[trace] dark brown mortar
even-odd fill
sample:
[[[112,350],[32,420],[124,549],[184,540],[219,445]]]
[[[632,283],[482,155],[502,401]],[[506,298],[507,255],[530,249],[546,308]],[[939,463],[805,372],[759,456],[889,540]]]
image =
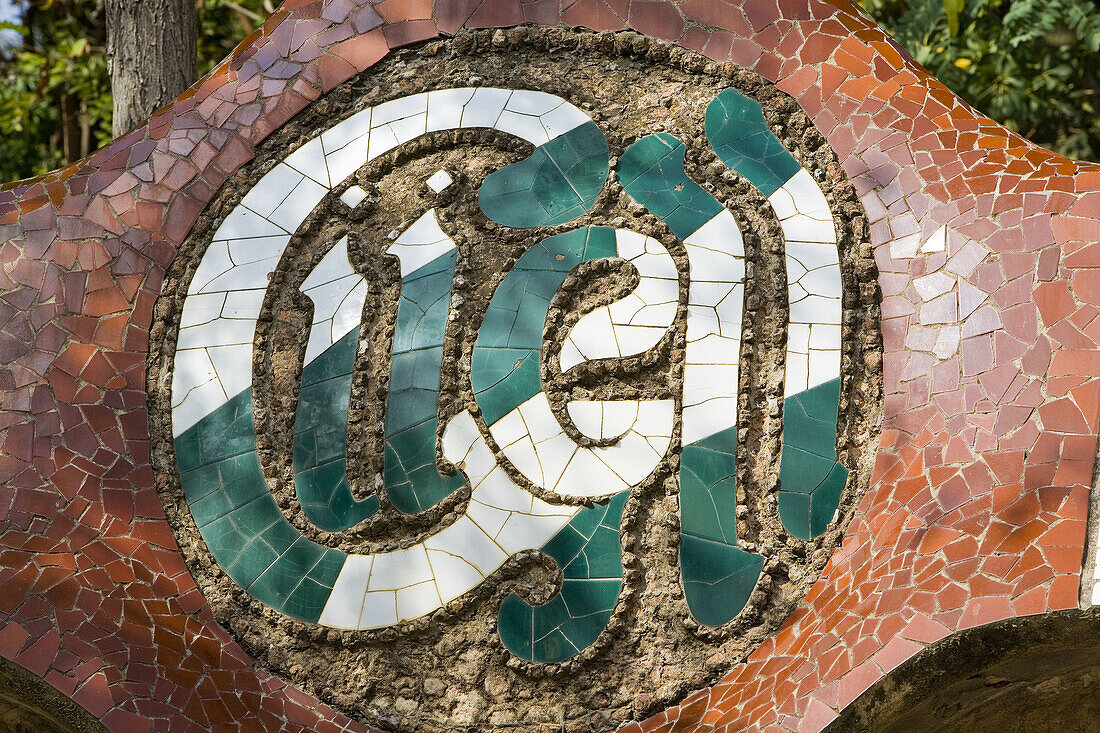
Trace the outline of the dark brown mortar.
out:
[[[522,27],[508,31],[465,31],[453,38],[399,51],[314,103],[260,146],[256,160],[230,178],[201,217],[168,274],[157,308],[150,359],[151,423],[158,488],[185,558],[216,616],[263,666],[359,719],[390,730],[606,730],[664,708],[721,676],[778,628],[818,577],[868,484],[881,420],[881,344],[876,276],[865,213],[830,148],[795,102],[756,75],[633,33],[592,33]],[[559,95],[592,115],[609,139],[613,164],[629,144],[648,133],[667,131],[687,143],[687,173],[733,211],[743,232],[751,276],[747,279],[742,354],[738,464],[738,529],[743,548],[765,554],[765,572],[743,613],[721,629],[700,628],[687,613],[678,574],[678,421],[671,453],[631,495],[622,518],[625,582],[612,622],[595,644],[573,660],[551,666],[512,658],[494,632],[498,604],[514,590],[533,603],[552,596],[561,577],[553,562],[536,550],[515,556],[476,589],[428,617],[383,631],[342,632],[293,621],[255,602],[213,563],[184,503],[172,448],[168,375],[186,286],[220,221],[263,174],[308,139],[364,107],[423,90],[475,85],[537,89]],[[432,206],[460,250],[441,382],[440,423],[467,408],[477,413],[469,378],[471,348],[489,298],[505,272],[526,249],[550,234],[585,225],[617,226],[654,236],[669,248],[681,273],[681,305],[673,334],[643,356],[584,364],[563,375],[554,367],[560,342],[580,315],[629,291],[636,280],[634,268],[619,261],[590,263],[577,269],[562,286],[548,316],[543,362],[544,390],[572,436],[564,408],[567,399],[601,397],[681,398],[687,264],[683,247],[660,221],[629,199],[612,175],[592,213],[561,227],[514,231],[487,221],[476,206],[476,189],[489,172],[528,156],[531,146],[494,131],[467,130],[426,135],[362,167],[352,179],[371,193],[368,202],[351,212],[338,199],[350,180],[334,188],[303,224],[273,276],[257,332],[254,374],[258,445],[272,492],[294,526],[319,544],[367,553],[409,545],[457,519],[469,495],[463,490],[421,515],[403,516],[384,500],[381,512],[346,533],[321,533],[303,518],[290,478],[291,434],[311,305],[297,289],[314,264],[346,232],[353,262],[371,283],[349,419],[349,471],[357,497],[371,493],[381,464],[380,438],[399,275],[395,258],[380,254],[391,231],[404,227]],[[779,523],[775,491],[781,424],[786,285],[779,225],[761,194],[714,158],[701,127],[706,102],[728,86],[760,101],[773,131],[821,184],[835,216],[844,282],[844,352],[839,442],[842,460],[852,471],[836,524],[810,543],[791,538]],[[456,182],[437,195],[423,183],[438,168],[447,168]],[[528,484],[497,455],[522,486]]]

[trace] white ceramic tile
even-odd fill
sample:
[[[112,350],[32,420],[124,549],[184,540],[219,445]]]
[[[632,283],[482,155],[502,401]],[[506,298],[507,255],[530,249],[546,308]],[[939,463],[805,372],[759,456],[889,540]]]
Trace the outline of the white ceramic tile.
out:
[[[583,315],[570,331],[567,341],[572,343],[573,349],[567,352],[563,347],[560,357],[560,368],[564,372],[582,361],[620,356],[617,342],[611,320],[611,315],[608,307],[601,307]]]
[[[463,516],[426,541],[425,546],[430,551],[435,550],[449,553],[461,557],[480,571],[483,575],[487,575],[502,564],[507,558],[502,549],[470,518]]]
[[[188,393],[195,388],[218,379],[214,367],[205,349],[196,348],[190,349],[177,350],[173,371],[171,377],[172,399],[173,407],[181,404]]]
[[[537,146],[544,144],[549,141],[549,136],[538,117],[516,113],[505,109],[498,118],[494,126],[498,130],[517,136]]]
[[[434,579],[418,584],[396,590],[397,608],[397,613],[399,620],[410,620],[418,618],[441,607],[442,603]]]
[[[528,515],[512,514],[495,539],[498,544],[509,554],[513,554],[522,550],[540,547],[567,524],[572,515],[568,516],[554,515]]]
[[[180,319],[180,327],[185,328],[208,323],[221,316],[227,294],[223,292],[194,294],[187,298],[187,307],[185,307]]]
[[[357,185],[352,185],[340,195],[340,200],[350,208],[355,209],[366,197],[367,193],[363,188]]]
[[[190,302],[195,294],[204,292],[207,284],[231,269],[234,265],[229,256],[228,241],[213,241],[209,246],[203,256],[188,287],[187,298],[184,304],[184,313],[181,318],[185,316],[190,306]],[[289,236],[285,241],[289,242]]]
[[[933,353],[940,359],[947,359],[956,353],[960,341],[961,331],[960,326],[946,325],[940,331],[933,349]]]
[[[479,501],[471,500],[468,506],[467,514],[468,518],[490,537],[495,537],[508,519],[510,512],[504,511],[493,506],[490,506]]]
[[[545,92],[528,90],[514,90],[507,104],[506,109],[518,113],[527,115],[540,116],[558,108],[565,103],[561,98]]]
[[[330,159],[350,143],[369,134],[371,126],[372,108],[367,108],[338,123],[329,129],[322,133],[320,137],[326,157]],[[343,179],[332,179],[333,185]]]
[[[472,499],[503,511],[531,513],[533,504],[533,496],[528,492],[517,486],[503,469],[497,468],[489,473],[482,482],[478,484],[472,492]]]
[[[614,436],[607,435],[603,429],[603,408],[604,402],[599,401],[575,400],[567,403],[566,408],[570,417],[578,431],[587,436],[594,439],[601,439]]]
[[[724,209],[684,240],[689,250],[689,258],[694,269],[699,270],[710,280],[736,281],[743,278],[743,273],[737,277],[728,277],[722,274],[729,265],[723,261],[718,261],[720,269],[716,271],[710,271],[711,265],[704,259],[696,260],[696,256],[703,257],[702,253],[694,256],[690,254],[692,247],[724,254],[740,259],[744,259],[744,247],[742,235],[733,214]]]
[[[375,554],[368,588],[372,591],[381,590],[395,590],[431,580],[432,574],[423,545],[415,545],[410,548]]]
[[[463,107],[471,98],[474,92],[473,88],[461,88],[428,92],[427,116],[427,130],[432,131],[437,131],[457,128],[461,126]]]
[[[372,561],[370,556],[351,554],[347,557],[318,621],[320,625],[349,629],[357,629],[362,615],[364,596],[366,592]]]
[[[772,207],[777,218],[781,220],[797,214],[798,212],[794,199],[790,192],[785,187],[780,187],[767,199]]]
[[[522,417],[531,441],[537,445],[542,442],[562,434],[562,429],[551,411],[546,393],[541,391],[520,405],[518,409]]]
[[[824,267],[811,270],[798,280],[798,284],[812,294],[828,298],[842,299],[842,284],[838,267]]]
[[[791,241],[785,243],[785,257],[789,267],[792,260],[797,262],[804,270],[812,270],[822,267],[830,266],[838,269],[837,276],[839,280],[839,260],[837,248],[834,244],[827,244]]]
[[[685,405],[682,411],[682,423],[681,440],[685,446],[737,425],[737,398],[733,395],[722,397],[717,397],[696,405]]]
[[[205,292],[242,290],[251,289],[266,289],[268,277],[274,270],[278,262],[278,256],[267,259],[249,262],[235,266],[214,278],[203,287]],[[285,238],[281,237],[276,239],[282,240]]]
[[[920,251],[924,253],[942,252],[946,250],[947,229],[946,225],[942,225],[934,231],[931,236],[921,244]]]
[[[709,399],[734,394],[737,390],[737,365],[719,364],[704,364],[687,362],[684,369],[684,390],[683,399],[685,405],[699,404]]]
[[[591,121],[588,115],[571,104],[566,103],[540,116],[540,120],[546,131],[549,138],[553,139]]]
[[[803,215],[798,215],[780,222],[785,242],[794,242],[827,243],[836,244],[835,224],[831,221],[825,222]]]
[[[419,93],[398,98],[375,106],[372,113],[371,123],[372,129],[384,124],[418,115],[426,114],[428,105],[428,93]]]
[[[426,113],[423,113],[391,122],[388,126],[393,132],[399,143],[403,144],[420,136],[425,134],[427,130],[427,124]]]
[[[892,258],[896,260],[905,259],[909,259],[916,256],[920,242],[919,234],[911,234],[893,239],[890,243],[890,253]]]
[[[835,298],[824,298],[811,295],[790,304],[790,312],[789,321],[793,323],[819,323],[833,325],[841,325],[842,304],[840,300]]]
[[[426,183],[434,192],[439,193],[449,186],[454,181],[446,170],[440,169],[427,179]]]
[[[956,281],[954,277],[942,272],[936,272],[931,274],[914,279],[913,284],[922,300],[927,302],[932,299],[950,291],[955,285]]]
[[[839,326],[834,325],[814,324],[811,328],[809,344],[811,348],[818,350],[835,350],[839,352],[841,348],[841,330]]]
[[[219,381],[227,399],[232,398],[249,387],[251,383],[252,371],[252,343],[245,344],[207,347],[206,351],[213,365]]]
[[[578,364],[586,360],[586,358],[571,339],[567,338],[562,344],[559,356],[562,371],[564,372],[573,365]]]
[[[339,283],[354,283],[354,287],[346,295],[337,308],[331,319],[330,343],[335,343],[354,328],[358,327],[362,320],[362,312],[368,290],[365,280],[349,277]],[[307,353],[307,360],[312,360]]]
[[[393,625],[398,621],[396,592],[391,591],[366,592],[363,601],[363,608],[358,628],[378,628]]]
[[[481,127],[494,127],[512,92],[507,90],[483,87],[475,89],[474,93],[469,102],[465,104],[462,116],[462,128]]]
[[[334,184],[341,182],[363,165],[369,158],[371,136],[368,132],[349,141],[337,150],[326,152],[326,161],[330,177]]]
[[[804,213],[823,208],[827,211],[828,207],[819,187],[809,172],[805,168],[801,168],[798,172],[785,182],[781,188],[787,192],[800,211]]]
[[[283,163],[279,163],[260,179],[241,200],[241,205],[265,218],[275,222],[271,215],[274,211],[301,182],[306,176]],[[293,229],[282,228],[288,232],[293,232]]]
[[[807,389],[823,384],[839,377],[841,368],[841,352],[836,350],[811,350],[808,359],[808,370]]]
[[[329,188],[333,184],[330,180],[321,138],[318,136],[310,140],[288,156],[284,162],[289,166],[307,176],[320,185]]]
[[[405,277],[455,248],[455,244],[442,230],[437,221],[435,209],[429,209],[404,231],[398,237],[393,243],[387,246],[386,251],[398,257],[400,261],[401,276]]]
[[[580,448],[562,432],[551,438],[536,444],[536,450],[542,472],[542,481],[536,481],[531,477],[532,481],[543,488],[560,493],[557,486],[561,476],[577,451],[589,449]]]
[[[289,194],[275,209],[269,216],[271,221],[289,232],[294,232],[329,190],[310,179],[303,177]]]
[[[480,433],[474,420],[469,412],[464,411],[450,420],[445,426],[441,443],[441,448],[445,458],[455,464],[465,463],[475,443],[483,443]],[[476,486],[477,481],[471,480]]]
[[[429,550],[428,555],[432,567],[441,601],[446,603],[464,594],[481,583],[484,579],[480,573],[469,563],[462,558],[446,552]]]
[[[255,289],[253,290],[236,290],[227,293],[221,317],[227,319],[252,319],[260,311],[265,294],[263,290]]]
[[[620,325],[616,325],[614,330],[617,343],[624,356],[643,353],[658,344],[667,331],[665,327]]]
[[[608,495],[627,487],[622,478],[615,473],[609,465],[589,451],[576,451],[553,490],[558,494],[563,496],[584,497],[592,497]]]
[[[367,160],[372,160],[394,148],[400,144],[396,135],[389,125],[373,126],[369,136],[369,140],[367,156]]]
[[[253,339],[254,322],[241,319],[229,319],[219,318],[212,322],[180,329],[177,339],[177,349],[184,350],[217,346],[251,344]]]
[[[225,241],[239,239],[249,239],[259,237],[276,236],[287,233],[264,217],[243,205],[239,205],[230,212],[219,226],[211,241]]]
[[[177,437],[207,415],[228,401],[220,383],[216,378],[189,390],[181,398],[179,404],[173,407],[173,437]],[[177,396],[173,394],[173,401]]]
[[[686,359],[686,364],[703,365],[718,365],[728,368],[735,368],[739,365],[740,353],[740,340],[718,334],[711,333],[704,336],[697,341],[690,343],[687,350]]]
[[[581,361],[635,355],[654,348],[674,321],[679,293],[676,266],[670,254],[658,243],[640,234],[626,230],[616,230],[617,255],[630,261],[638,270],[639,284],[632,292],[611,304],[597,308],[581,317],[571,330],[567,340],[568,348],[564,348],[559,356],[562,372],[567,370]],[[632,326],[650,326],[654,328],[632,328]]]
[[[808,376],[809,366],[809,359],[808,355],[792,352],[788,352],[786,356],[785,370],[784,393],[785,398],[804,391],[809,388]]]

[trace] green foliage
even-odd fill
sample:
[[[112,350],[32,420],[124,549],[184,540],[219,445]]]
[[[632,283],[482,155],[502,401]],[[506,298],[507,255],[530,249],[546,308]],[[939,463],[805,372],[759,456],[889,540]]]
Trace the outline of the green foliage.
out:
[[[1078,159],[1100,160],[1100,116],[1097,111],[1100,82],[1100,12],[1092,0],[860,0],[863,7],[935,76],[974,107],[1040,145]]]
[[[77,160],[110,141],[112,109],[102,0],[31,0],[19,10],[19,23],[1,22],[0,26],[17,40],[0,46],[0,182],[43,173]],[[273,9],[269,0],[197,0],[200,30],[198,49],[199,73],[205,73],[226,56]]]

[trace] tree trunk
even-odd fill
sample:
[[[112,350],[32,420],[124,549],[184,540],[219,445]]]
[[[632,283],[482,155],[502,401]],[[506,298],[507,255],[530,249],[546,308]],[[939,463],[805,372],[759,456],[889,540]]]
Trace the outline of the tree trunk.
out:
[[[197,74],[197,23],[194,0],[106,0],[106,23],[113,101],[113,130],[115,137],[124,134],[143,122],[157,109],[172,101],[195,81]]]

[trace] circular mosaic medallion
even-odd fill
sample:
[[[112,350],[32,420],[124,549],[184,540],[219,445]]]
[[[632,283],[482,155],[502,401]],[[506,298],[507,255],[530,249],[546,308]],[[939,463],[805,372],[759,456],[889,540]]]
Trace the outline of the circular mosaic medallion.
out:
[[[261,663],[353,716],[384,728],[605,730],[669,705],[728,670],[778,627],[820,573],[869,478],[881,399],[877,293],[865,216],[830,149],[794,101],[749,72],[713,63],[638,35],[520,29],[471,33],[396,53],[316,102],[260,146],[254,162],[228,180],[201,218],[168,275],[158,310],[149,380],[161,494],[191,569],[216,615]]]

